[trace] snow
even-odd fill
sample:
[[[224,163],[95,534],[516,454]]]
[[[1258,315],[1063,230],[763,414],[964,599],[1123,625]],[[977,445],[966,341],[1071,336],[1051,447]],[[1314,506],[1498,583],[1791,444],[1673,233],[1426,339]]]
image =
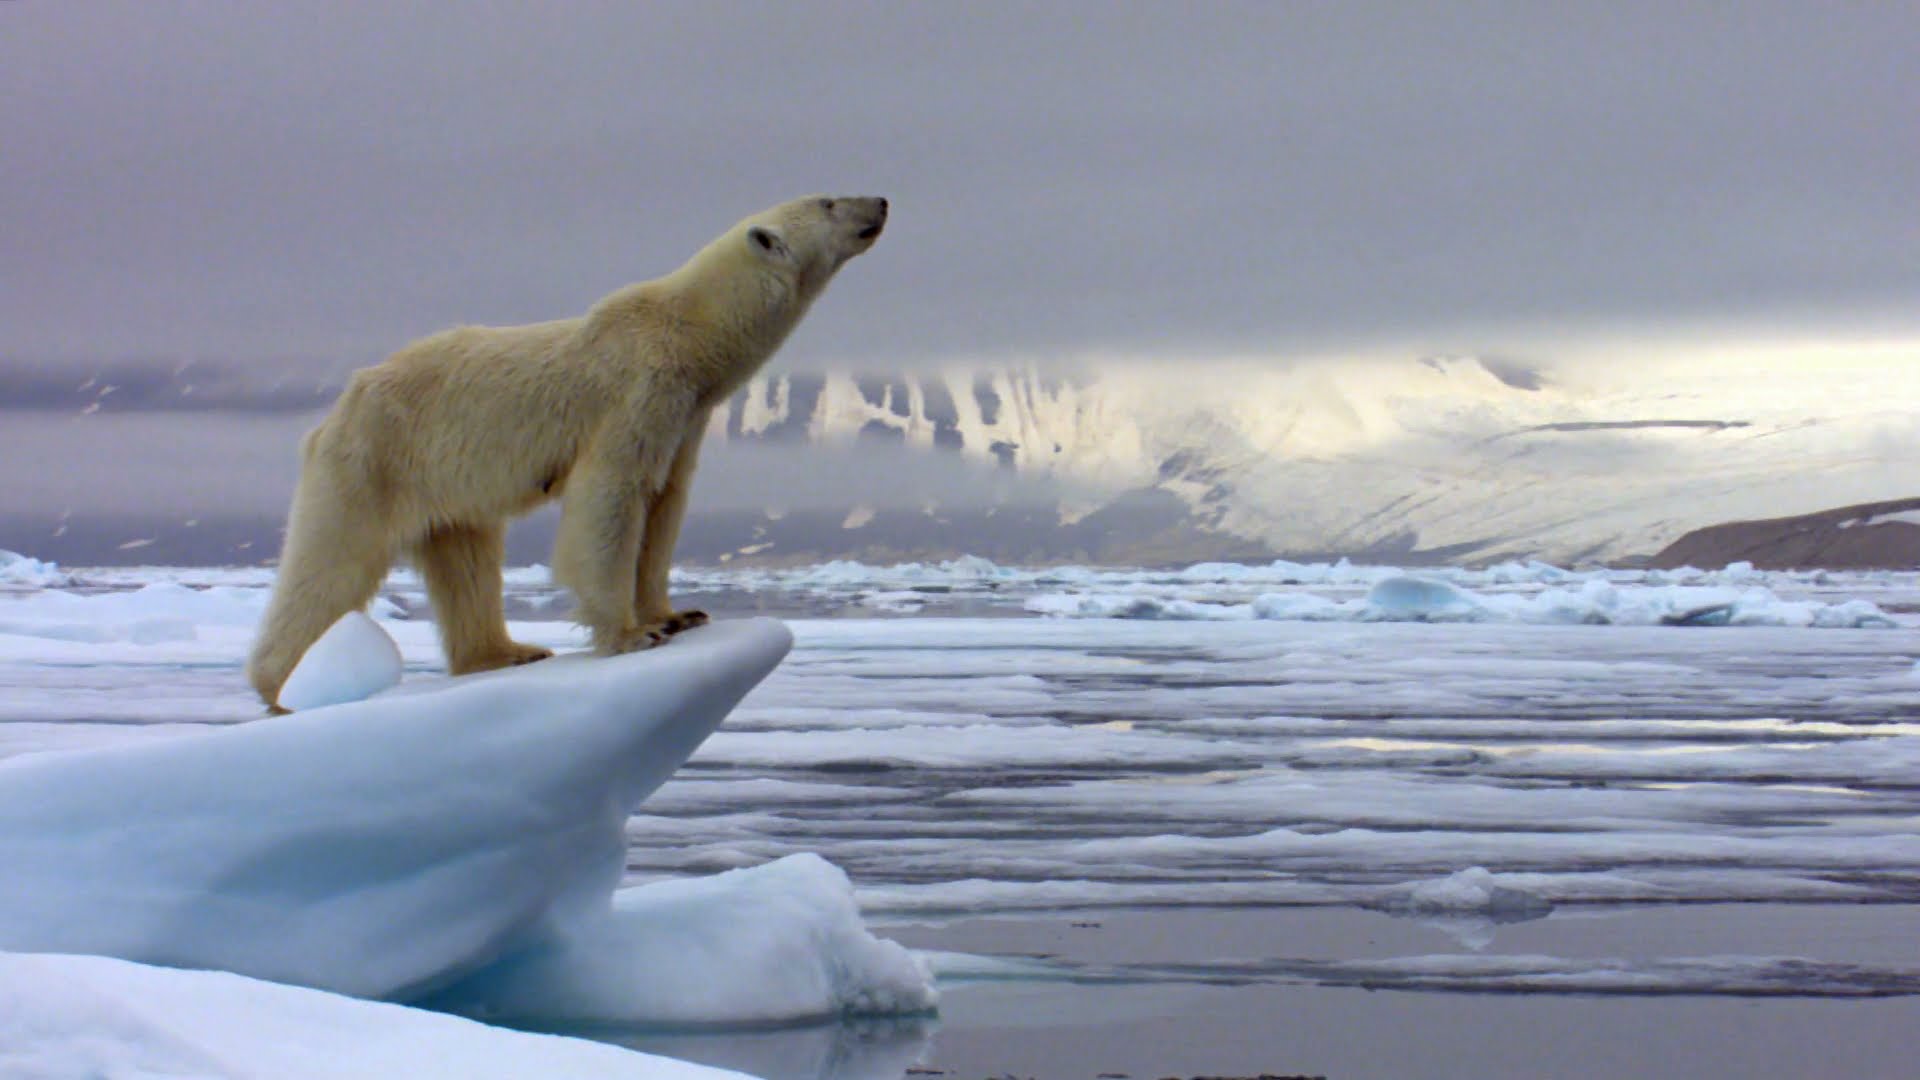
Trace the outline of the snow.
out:
[[[340,1077],[406,1077],[421,1080],[517,1080],[527,1077],[627,1078],[634,1080],[718,1080],[741,1075],[582,1040],[512,1031],[425,1010],[363,1000],[216,971],[171,970],[106,957],[0,953],[0,1076],[52,1080],[218,1077],[228,1080],[335,1080]]]
[[[956,458],[998,473],[1003,452],[1019,480],[1071,492],[1062,518],[1084,517],[1121,493],[1154,488],[1176,497],[1200,519],[1277,551],[1465,550],[1480,558],[1521,550],[1549,558],[1611,560],[1654,553],[1691,529],[1910,497],[1920,450],[1912,418],[1920,413],[1914,342],[1718,342],[1649,353],[1647,342],[1626,338],[1546,363],[1517,383],[1474,356],[1419,359],[1409,354],[1296,358],[1193,356],[1170,368],[1160,357],[1101,356],[1071,377],[1027,365],[981,364],[887,378],[893,409],[868,396],[854,373],[766,375],[746,388],[741,423],[715,435],[729,440],[773,429],[800,433],[823,446],[856,441],[871,424],[890,428],[913,453]]]
[[[263,610],[264,594],[259,591],[220,587],[200,590],[168,582],[155,582],[134,591],[84,595],[51,588],[9,600],[0,611],[0,635],[18,635],[96,644],[125,642],[140,645],[194,639],[200,625],[251,625]]]
[[[930,1013],[937,1001],[925,963],[899,945],[873,937],[862,924],[847,875],[813,854],[796,854],[762,865],[703,878],[660,882],[617,891],[609,910],[575,922],[542,944],[514,956],[434,997],[434,1007],[491,1018],[618,1024],[700,1024],[723,1018],[736,1021],[779,1022],[842,1016]]]
[[[1920,510],[1906,510],[1877,514],[1844,520],[1839,523],[1839,528],[1843,529],[1896,523],[1914,525],[1920,525]]]
[[[178,967],[215,969],[370,998],[408,1001],[451,986],[482,1012],[536,1000],[540,1016],[565,1019],[562,1003],[576,1003],[596,1017],[697,1022],[772,1022],[858,1011],[926,1011],[934,1002],[925,974],[905,952],[866,933],[843,874],[816,859],[796,858],[711,882],[669,882],[622,889],[627,813],[673,772],[788,649],[791,637],[777,621],[748,619],[687,631],[666,648],[605,660],[573,655],[518,669],[408,686],[367,699],[208,732],[0,761],[0,861],[9,871],[0,899],[0,949],[95,954]]]
[[[341,618],[307,650],[288,677],[278,696],[281,705],[290,710],[305,710],[362,700],[400,683],[404,664],[397,644],[382,628],[363,612],[351,612]]]
[[[47,587],[59,587],[69,584],[70,579],[53,563],[39,560],[8,550],[0,549],[0,586]]]
[[[0,895],[0,948],[95,953],[179,966],[210,967],[371,997],[404,997],[465,974],[577,908],[590,907],[617,883],[624,811],[657,787],[785,652],[787,635],[777,623],[751,622],[718,627],[666,649],[596,663],[580,657],[451,681],[421,693],[401,693],[180,738],[0,762],[0,862],[9,868],[9,888]]]

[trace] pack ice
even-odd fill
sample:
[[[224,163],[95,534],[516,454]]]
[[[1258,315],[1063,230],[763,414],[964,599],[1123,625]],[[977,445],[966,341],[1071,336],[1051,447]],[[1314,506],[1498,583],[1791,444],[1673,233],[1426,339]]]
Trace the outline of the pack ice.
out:
[[[0,766],[0,950],[92,954],[175,968],[211,969],[364,998],[437,1004],[476,1014],[631,1022],[761,1023],[855,1012],[926,1011],[934,1001],[928,972],[916,956],[865,931],[844,873],[804,854],[711,879],[622,887],[629,812],[669,777],[792,646],[789,631],[772,619],[720,623],[683,634],[666,648],[604,660],[569,656],[518,669],[401,687],[370,698],[178,738],[11,758]],[[23,969],[0,953],[0,1040],[18,1045],[6,1018],[24,1016],[5,972]]]

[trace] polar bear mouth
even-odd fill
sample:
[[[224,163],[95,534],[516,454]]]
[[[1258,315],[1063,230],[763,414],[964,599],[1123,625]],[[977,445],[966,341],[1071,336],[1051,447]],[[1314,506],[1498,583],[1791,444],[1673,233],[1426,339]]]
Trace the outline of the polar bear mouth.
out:
[[[857,239],[864,241],[872,240],[878,236],[882,230],[882,225],[878,224],[874,224],[860,230],[856,235]]]

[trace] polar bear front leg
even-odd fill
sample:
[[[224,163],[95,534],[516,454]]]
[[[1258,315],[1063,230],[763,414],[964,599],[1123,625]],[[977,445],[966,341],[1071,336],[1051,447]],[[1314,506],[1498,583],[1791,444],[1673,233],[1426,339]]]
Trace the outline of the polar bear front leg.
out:
[[[638,623],[633,603],[637,562],[647,504],[642,479],[616,462],[589,460],[570,479],[555,547],[554,577],[573,592],[577,603],[575,620],[590,630],[595,651],[605,656],[647,648],[665,641],[665,633],[647,634]]]
[[[669,635],[706,623],[710,618],[700,610],[674,611],[669,598],[669,581],[672,558],[680,532],[707,418],[704,413],[690,426],[681,443],[663,489],[650,500],[637,568],[635,609],[641,626],[657,628]]]
[[[636,604],[641,546],[653,503],[665,488],[691,413],[690,395],[667,388],[642,386],[607,422],[569,480],[554,557],[554,577],[573,591],[578,603],[575,619],[590,629],[596,651],[606,656],[648,648],[666,641],[666,629],[641,618]]]
[[[595,651],[604,656],[646,649],[665,642],[667,634],[658,628],[643,626],[637,618],[633,602],[638,555],[647,501],[637,492],[604,491],[594,492],[570,485],[555,549],[554,574],[577,597],[575,620],[589,629]]]

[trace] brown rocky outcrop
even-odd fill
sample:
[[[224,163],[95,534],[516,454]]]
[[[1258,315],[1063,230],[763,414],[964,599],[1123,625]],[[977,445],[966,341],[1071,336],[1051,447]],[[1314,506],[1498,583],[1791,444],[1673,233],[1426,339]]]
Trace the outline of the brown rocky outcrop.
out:
[[[1750,561],[1759,569],[1920,569],[1920,497],[1831,509],[1801,516],[1726,523],[1689,532],[1651,558],[1650,565],[1663,568],[1682,566],[1717,567],[1739,561]]]

